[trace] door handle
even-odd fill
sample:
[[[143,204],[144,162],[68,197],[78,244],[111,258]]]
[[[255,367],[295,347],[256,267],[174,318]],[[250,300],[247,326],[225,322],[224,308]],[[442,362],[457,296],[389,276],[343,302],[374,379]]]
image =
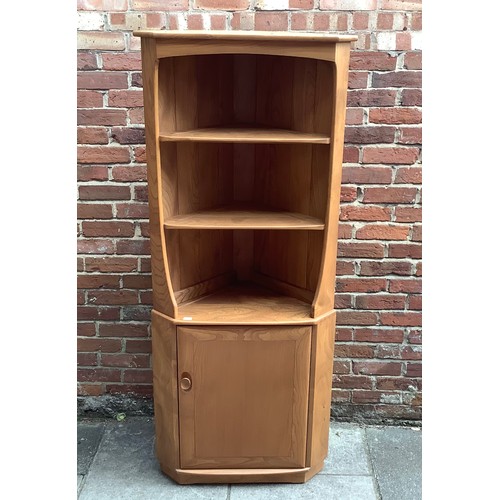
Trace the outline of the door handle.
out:
[[[192,385],[192,381],[190,375],[186,373],[183,373],[180,382],[180,386],[182,390],[187,392],[188,391],[191,389]]]

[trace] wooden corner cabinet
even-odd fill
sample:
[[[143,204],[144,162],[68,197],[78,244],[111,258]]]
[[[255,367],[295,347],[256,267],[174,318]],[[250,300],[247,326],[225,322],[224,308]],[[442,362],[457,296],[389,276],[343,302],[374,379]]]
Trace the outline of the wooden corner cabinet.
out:
[[[321,470],[328,446],[335,319],[334,288],[349,53],[354,36],[268,32],[138,31],[141,41],[148,173],[153,289],[152,337],[156,451],[162,470],[178,483],[304,482]]]

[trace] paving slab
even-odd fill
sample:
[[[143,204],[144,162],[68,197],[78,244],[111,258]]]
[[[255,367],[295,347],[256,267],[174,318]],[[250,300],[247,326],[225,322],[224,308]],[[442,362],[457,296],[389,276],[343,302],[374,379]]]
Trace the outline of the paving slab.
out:
[[[95,422],[85,423],[79,422],[77,428],[77,474],[83,475],[87,474],[95,454],[101,441],[104,431],[105,426],[104,422],[95,421]]]
[[[307,482],[302,484],[270,484],[248,485],[231,485],[230,500],[316,500],[320,499],[331,500],[377,500],[373,481],[370,476],[316,475]]]
[[[370,470],[368,452],[365,439],[364,429],[359,427],[359,425],[334,422],[330,425],[329,440],[329,447],[328,454],[325,460],[324,467],[320,473],[321,474],[354,475],[370,475]]]
[[[421,431],[409,428],[395,427],[373,428],[366,428],[367,441],[375,475],[381,495],[383,500],[422,500],[422,458]]]
[[[209,500],[227,500],[228,492],[228,485],[179,485],[171,480],[161,472],[158,462],[154,454],[154,427],[152,418],[135,417],[129,417],[125,421],[107,426],[101,444],[86,478],[79,496],[79,500],[114,500],[118,499],[149,500],[194,500],[198,499]]]

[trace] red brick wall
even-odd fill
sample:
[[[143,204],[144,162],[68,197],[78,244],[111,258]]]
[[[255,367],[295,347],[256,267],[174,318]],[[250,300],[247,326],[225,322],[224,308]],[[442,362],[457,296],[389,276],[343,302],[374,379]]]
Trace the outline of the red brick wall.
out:
[[[338,312],[334,386],[335,414],[347,417],[354,414],[387,418],[420,418],[421,412],[421,56],[421,0],[78,0],[78,189],[78,292],[79,314],[78,335],[79,395],[99,395],[107,393],[151,395],[151,382],[149,326],[151,305],[151,292],[146,175],[139,41],[130,32],[139,28],[170,29],[275,30],[305,31],[324,30],[359,35],[351,56],[342,197],[336,308]]]

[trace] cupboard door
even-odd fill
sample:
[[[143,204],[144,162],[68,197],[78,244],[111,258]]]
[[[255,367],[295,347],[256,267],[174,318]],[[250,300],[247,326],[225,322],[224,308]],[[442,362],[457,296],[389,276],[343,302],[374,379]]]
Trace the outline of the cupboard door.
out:
[[[311,327],[181,327],[177,327],[178,347],[179,414],[180,438],[180,462],[182,468],[260,468],[305,467],[305,459],[311,339]]]

